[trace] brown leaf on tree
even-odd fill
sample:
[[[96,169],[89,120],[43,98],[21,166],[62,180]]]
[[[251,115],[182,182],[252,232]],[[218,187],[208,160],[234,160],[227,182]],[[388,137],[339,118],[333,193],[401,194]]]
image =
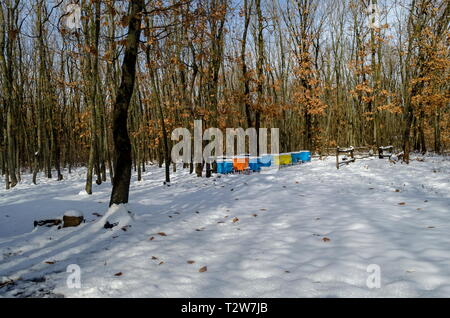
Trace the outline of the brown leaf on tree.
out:
[[[207,270],[207,266],[204,266],[200,268],[199,271],[200,272],[206,272]]]

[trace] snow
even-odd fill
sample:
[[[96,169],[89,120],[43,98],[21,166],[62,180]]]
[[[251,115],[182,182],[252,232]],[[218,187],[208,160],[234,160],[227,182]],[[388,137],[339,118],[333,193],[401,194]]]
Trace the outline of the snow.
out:
[[[429,156],[423,161],[412,160],[409,166],[372,157],[335,169],[335,157],[281,169],[275,173],[265,174],[215,176],[209,179],[196,177],[180,167],[171,176],[171,187],[164,186],[164,169],[149,165],[140,183],[133,175],[129,204],[108,207],[111,184],[93,185],[93,195],[82,195],[85,181],[85,170],[81,168],[69,174],[65,171],[63,181],[49,180],[39,175],[38,185],[32,185],[31,175],[24,175],[21,183],[11,190],[0,189],[0,287],[0,296],[77,297],[448,297],[450,293],[450,164],[449,158]],[[59,218],[67,209],[81,211],[87,220],[81,226],[61,229],[40,227],[33,230],[33,221],[48,218]],[[69,288],[67,266],[75,263],[81,268],[81,288]],[[366,283],[374,264],[380,267],[381,287],[369,289]],[[103,228],[106,222],[119,224],[111,229]],[[206,265],[207,271],[198,271]]]
[[[83,213],[79,211],[75,210],[66,210],[68,211],[64,212],[64,216],[71,217],[83,217]]]

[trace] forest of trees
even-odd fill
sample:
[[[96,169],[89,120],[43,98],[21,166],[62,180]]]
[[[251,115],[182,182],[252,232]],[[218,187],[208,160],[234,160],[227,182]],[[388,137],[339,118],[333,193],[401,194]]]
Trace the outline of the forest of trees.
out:
[[[128,188],[130,170],[140,178],[148,163],[165,164],[168,182],[170,171],[171,132],[178,127],[192,128],[194,120],[202,119],[204,127],[255,127],[280,128],[281,152],[307,149],[320,153],[335,146],[376,146],[391,145],[405,152],[404,160],[408,162],[411,151],[442,153],[450,148],[449,66],[449,28],[450,6],[447,0],[134,0],[127,1],[110,0],[0,0],[0,170],[7,189],[16,185],[24,172],[32,173],[35,184],[39,173],[63,179],[62,168],[87,167],[86,192],[92,194],[92,184],[113,180],[117,191],[114,202],[126,202],[128,198],[119,188]],[[81,29],[68,29],[64,23],[67,3],[78,3],[82,10]],[[184,165],[201,177],[204,166]],[[373,12],[376,5],[379,9],[379,19]]]

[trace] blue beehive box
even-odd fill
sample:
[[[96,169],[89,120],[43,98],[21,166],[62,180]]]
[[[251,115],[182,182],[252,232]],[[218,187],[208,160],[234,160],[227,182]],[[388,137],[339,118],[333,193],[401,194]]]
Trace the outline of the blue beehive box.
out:
[[[262,156],[258,158],[258,162],[260,167],[270,167],[272,164],[272,155],[262,155]]]
[[[224,174],[224,168],[225,170],[224,165],[225,165],[224,161],[222,161],[218,160],[217,163],[217,173],[222,174]]]
[[[292,162],[293,164],[297,164],[302,162],[301,152],[295,152],[291,153],[292,158]]]
[[[222,174],[228,174],[233,172],[233,164],[232,160],[227,160],[223,159],[221,160],[217,160],[217,173]]]
[[[261,158],[254,157],[250,157],[249,160],[249,166],[250,170],[254,171],[255,172],[259,172],[261,170],[260,159]]]
[[[311,155],[310,151],[301,151],[300,154],[300,158],[302,162],[310,162],[311,160]]]
[[[225,173],[232,173],[233,171],[233,164],[232,160],[229,160],[225,161],[225,166],[224,164],[225,169]]]

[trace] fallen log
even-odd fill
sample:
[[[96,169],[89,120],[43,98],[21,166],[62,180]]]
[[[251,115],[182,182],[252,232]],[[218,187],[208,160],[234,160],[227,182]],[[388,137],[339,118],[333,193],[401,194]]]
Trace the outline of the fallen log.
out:
[[[34,226],[35,227],[39,226],[43,226],[50,227],[59,225],[63,222],[62,221],[61,219],[49,219],[47,220],[41,220],[35,221],[33,222]]]

